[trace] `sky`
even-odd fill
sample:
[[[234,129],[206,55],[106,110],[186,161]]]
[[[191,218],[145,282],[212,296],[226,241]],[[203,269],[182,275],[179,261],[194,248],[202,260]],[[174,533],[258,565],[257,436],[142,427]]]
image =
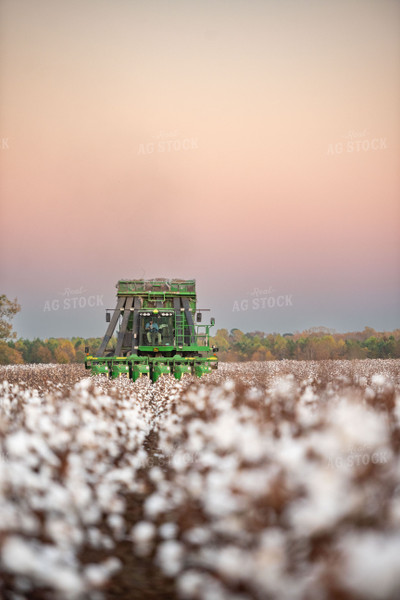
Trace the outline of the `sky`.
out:
[[[340,332],[362,330],[366,325],[381,331],[400,328],[400,2],[388,0],[168,0],[35,0],[0,0],[0,291],[23,306],[13,325],[21,337],[102,336],[105,330],[105,309],[114,307],[117,280],[124,278],[176,277],[196,280],[200,308],[209,308],[218,328],[286,333],[323,325]]]

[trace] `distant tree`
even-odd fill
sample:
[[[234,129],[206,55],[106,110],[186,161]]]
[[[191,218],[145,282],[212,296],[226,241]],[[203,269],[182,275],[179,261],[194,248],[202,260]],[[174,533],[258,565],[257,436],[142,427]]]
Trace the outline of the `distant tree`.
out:
[[[54,351],[55,351],[59,344],[59,340],[55,338],[48,338],[50,339],[46,340],[46,345],[48,348],[52,353],[54,356]]]
[[[6,340],[13,339],[16,337],[16,333],[12,332],[12,324],[8,322],[21,310],[21,306],[18,304],[17,299],[10,301],[4,294],[0,296],[0,340]]]
[[[84,363],[86,355],[84,351],[85,350],[80,348],[75,351],[75,362],[80,363]]]
[[[370,337],[364,341],[362,345],[367,349],[367,357],[370,358],[379,358],[379,354],[380,350],[379,346],[378,339],[376,336],[372,336]]]
[[[278,359],[280,359],[287,358],[289,353],[288,348],[288,343],[287,339],[282,336],[278,334],[275,338],[272,351],[274,356]]]
[[[44,345],[43,341],[36,337],[32,342],[28,342],[28,358],[27,362],[35,364],[43,362],[43,351]]]
[[[264,361],[275,360],[275,358],[272,353],[268,349],[261,345],[254,351],[251,357],[252,362],[253,361]]]
[[[20,352],[3,341],[0,341],[0,365],[17,364],[23,364],[24,362],[21,352]]]
[[[7,344],[7,341],[10,341],[16,338],[16,333],[12,331],[12,325],[9,321],[19,312],[21,308],[16,299],[11,302],[4,294],[0,296],[0,364],[20,364],[24,362],[22,354],[14,345]]]
[[[59,345],[58,349],[62,351],[63,352],[65,352],[68,357],[68,362],[70,363],[75,362],[76,355],[75,353],[75,349],[71,341],[67,339],[61,339]]]
[[[228,350],[230,345],[229,338],[228,330],[226,329],[219,329],[214,337],[211,338],[211,343],[217,347],[218,347],[220,352],[224,352]]]
[[[56,349],[54,353],[55,357],[57,363],[62,364],[67,364],[71,361],[66,351],[58,347]]]
[[[372,328],[365,326],[364,330],[361,333],[361,340],[364,341],[365,341],[372,337],[375,337],[377,332]]]
[[[20,352],[23,358],[24,362],[26,362],[27,346],[24,340],[20,339],[19,339],[15,342],[14,346],[17,351]]]
[[[38,362],[41,363],[50,363],[54,362],[54,359],[52,354],[49,348],[44,345],[42,345],[37,349],[36,356],[38,358]]]

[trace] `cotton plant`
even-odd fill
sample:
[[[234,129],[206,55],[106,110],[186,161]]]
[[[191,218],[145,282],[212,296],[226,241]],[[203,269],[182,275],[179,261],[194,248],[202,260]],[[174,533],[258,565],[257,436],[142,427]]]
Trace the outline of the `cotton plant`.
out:
[[[111,380],[101,375],[88,377],[83,368],[66,365],[22,365],[0,368],[0,567],[5,590],[20,598],[43,592],[55,598],[98,598],[129,563],[130,556],[174,584],[176,595],[184,599],[244,600],[258,598],[306,600],[340,597],[357,600],[365,598],[388,600],[400,595],[398,548],[400,536],[400,468],[398,440],[400,436],[400,360],[323,361],[284,361],[220,364],[218,370],[200,379],[186,375],[179,382],[169,375],[152,384],[148,378]]]

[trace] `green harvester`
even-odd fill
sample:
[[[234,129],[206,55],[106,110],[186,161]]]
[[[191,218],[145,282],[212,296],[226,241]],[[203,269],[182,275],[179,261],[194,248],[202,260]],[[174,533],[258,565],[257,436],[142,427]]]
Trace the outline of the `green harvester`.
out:
[[[102,374],[112,378],[126,377],[135,381],[140,377],[147,376],[154,382],[166,375],[173,375],[177,380],[186,374],[192,374],[200,377],[218,367],[217,348],[210,345],[210,329],[216,323],[212,317],[209,324],[202,324],[202,313],[209,309],[197,309],[196,304],[196,287],[195,280],[168,279],[157,279],[149,280],[140,279],[136,280],[120,280],[117,284],[117,304],[114,310],[106,309],[106,320],[109,324],[96,357],[91,355],[86,347],[85,368],[91,370],[92,374]],[[109,344],[117,328],[117,339],[115,347],[109,349]]]

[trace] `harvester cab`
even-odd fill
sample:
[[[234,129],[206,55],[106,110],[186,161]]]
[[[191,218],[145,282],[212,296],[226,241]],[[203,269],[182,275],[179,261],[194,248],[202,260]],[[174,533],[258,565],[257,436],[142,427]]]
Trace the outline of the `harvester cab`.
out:
[[[114,310],[106,312],[107,330],[96,357],[87,355],[84,366],[95,374],[102,373],[113,378],[125,376],[134,380],[147,375],[154,383],[160,377],[170,374],[179,379],[185,374],[190,373],[199,377],[218,368],[217,349],[210,345],[210,329],[216,323],[212,318],[209,324],[202,324],[202,312],[209,309],[197,309],[197,303],[195,280],[167,279],[156,279],[152,280],[120,280],[117,284],[117,304]],[[108,347],[118,325],[116,347]]]

